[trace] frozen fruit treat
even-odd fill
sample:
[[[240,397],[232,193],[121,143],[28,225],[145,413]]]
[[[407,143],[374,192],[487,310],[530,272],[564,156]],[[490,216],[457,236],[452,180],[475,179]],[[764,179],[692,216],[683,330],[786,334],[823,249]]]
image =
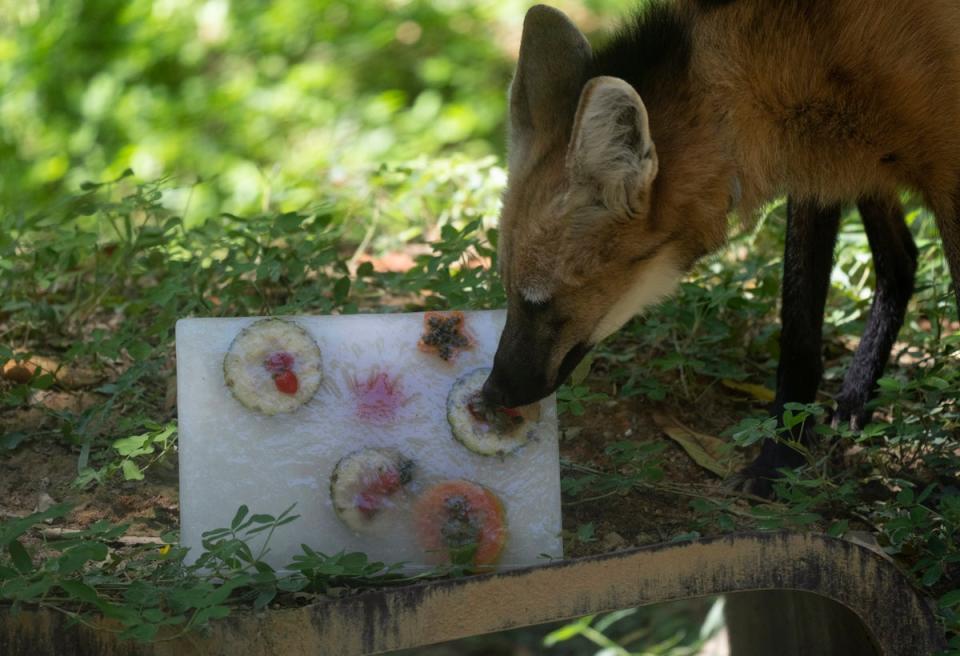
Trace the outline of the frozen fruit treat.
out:
[[[234,397],[248,409],[267,415],[292,412],[312,398],[319,388],[322,377],[322,362],[320,349],[310,335],[298,325],[289,321],[271,318],[257,321],[241,331],[233,341],[223,361],[224,380]]]
[[[381,514],[397,507],[397,500],[405,486],[414,478],[415,464],[395,449],[383,448],[365,448],[353,452],[342,458],[335,467],[330,480],[330,493],[334,509],[338,517],[349,527],[355,531],[366,531]]]
[[[490,372],[490,368],[480,368],[467,373],[456,381],[449,392],[447,403],[447,417],[454,438],[470,450],[481,455],[505,455],[515,451],[528,442],[534,432],[534,427],[539,419],[540,409],[539,403],[517,408],[510,408],[486,405],[482,400],[481,388]]]

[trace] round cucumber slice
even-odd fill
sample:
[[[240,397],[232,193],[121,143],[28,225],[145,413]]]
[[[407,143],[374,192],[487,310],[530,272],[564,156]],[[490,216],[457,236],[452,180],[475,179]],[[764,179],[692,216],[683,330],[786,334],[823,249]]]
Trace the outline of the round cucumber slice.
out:
[[[465,374],[455,382],[450,391],[447,402],[447,416],[454,438],[470,450],[484,456],[501,456],[514,452],[528,442],[534,434],[540,412],[539,403],[519,408],[496,408],[485,405],[482,401],[480,391],[483,384],[490,372],[490,368],[479,368]]]
[[[224,381],[235,398],[248,409],[267,415],[292,412],[310,400],[318,390],[322,379],[322,358],[318,345],[302,327],[292,322],[280,319],[269,318],[257,321],[240,331],[231,344],[223,362]]]
[[[467,480],[451,480],[438,483],[424,492],[419,499],[414,510],[415,529],[419,541],[431,561],[438,564],[450,564],[477,567],[491,566],[499,559],[507,539],[506,521],[504,507],[499,497],[487,488]]]
[[[344,456],[336,465],[330,479],[330,495],[336,515],[349,527],[355,531],[363,531],[370,528],[380,514],[396,505],[396,496],[413,479],[414,463],[395,449],[383,448],[364,448]]]

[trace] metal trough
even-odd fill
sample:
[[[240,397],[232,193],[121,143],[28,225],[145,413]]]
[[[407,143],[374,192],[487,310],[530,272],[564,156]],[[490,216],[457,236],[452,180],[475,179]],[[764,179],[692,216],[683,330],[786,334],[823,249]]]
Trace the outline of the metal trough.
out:
[[[816,594],[847,626],[841,632],[858,645],[858,653],[885,656],[921,656],[942,650],[944,637],[930,606],[890,560],[861,545],[816,534],[776,533],[748,533],[679,544],[658,545],[496,574],[371,591],[295,609],[257,613],[239,612],[213,624],[209,632],[144,646],[115,640],[114,635],[68,624],[61,615],[44,611],[0,614],[0,654],[6,655],[136,656],[332,655],[373,654],[612,610],[711,595],[753,591],[796,591]],[[784,643],[806,631],[815,645],[823,643],[826,626],[790,598],[817,599],[808,594],[765,594],[762,604],[752,604],[755,625],[785,627],[771,634],[778,637],[777,656],[804,653]],[[755,642],[734,649],[734,656],[769,654],[772,647]],[[818,654],[854,653],[824,644]]]

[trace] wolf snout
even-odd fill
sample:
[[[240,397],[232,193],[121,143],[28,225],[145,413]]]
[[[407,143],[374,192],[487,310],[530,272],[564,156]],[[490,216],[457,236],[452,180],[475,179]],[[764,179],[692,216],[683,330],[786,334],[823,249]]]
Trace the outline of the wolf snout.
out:
[[[502,406],[506,405],[504,401],[504,394],[494,381],[492,373],[487,379],[482,387],[481,394],[484,404],[491,406]]]
[[[481,393],[485,404],[507,407],[515,407],[529,404],[548,396],[552,391],[543,381],[531,376],[518,376],[512,373],[507,374],[505,369],[495,365],[491,373],[483,385]]]

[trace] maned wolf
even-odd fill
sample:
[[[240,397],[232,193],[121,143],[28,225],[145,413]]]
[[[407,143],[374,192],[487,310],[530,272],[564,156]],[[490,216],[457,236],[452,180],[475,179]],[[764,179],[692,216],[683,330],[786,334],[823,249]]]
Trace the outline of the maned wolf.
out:
[[[535,5],[525,18],[517,70],[510,91],[509,179],[501,217],[500,271],[508,296],[507,321],[484,393],[487,402],[510,406],[534,402],[555,390],[590,349],[646,306],[667,295],[695,261],[725,244],[728,212],[751,218],[762,204],[785,192],[789,197],[782,312],[781,356],[773,411],[779,417],[786,402],[813,402],[822,372],[821,331],[833,251],[842,206],[857,203],[874,257],[877,284],[869,321],[839,395],[834,420],[861,426],[869,417],[865,407],[884,368],[913,290],[917,253],[898,200],[898,189],[915,189],[935,214],[959,301],[960,277],[960,1],[950,0],[652,0],[610,43],[594,52],[580,31],[559,10]],[[778,467],[798,464],[797,452],[769,441],[748,473],[750,479],[765,481]]]

